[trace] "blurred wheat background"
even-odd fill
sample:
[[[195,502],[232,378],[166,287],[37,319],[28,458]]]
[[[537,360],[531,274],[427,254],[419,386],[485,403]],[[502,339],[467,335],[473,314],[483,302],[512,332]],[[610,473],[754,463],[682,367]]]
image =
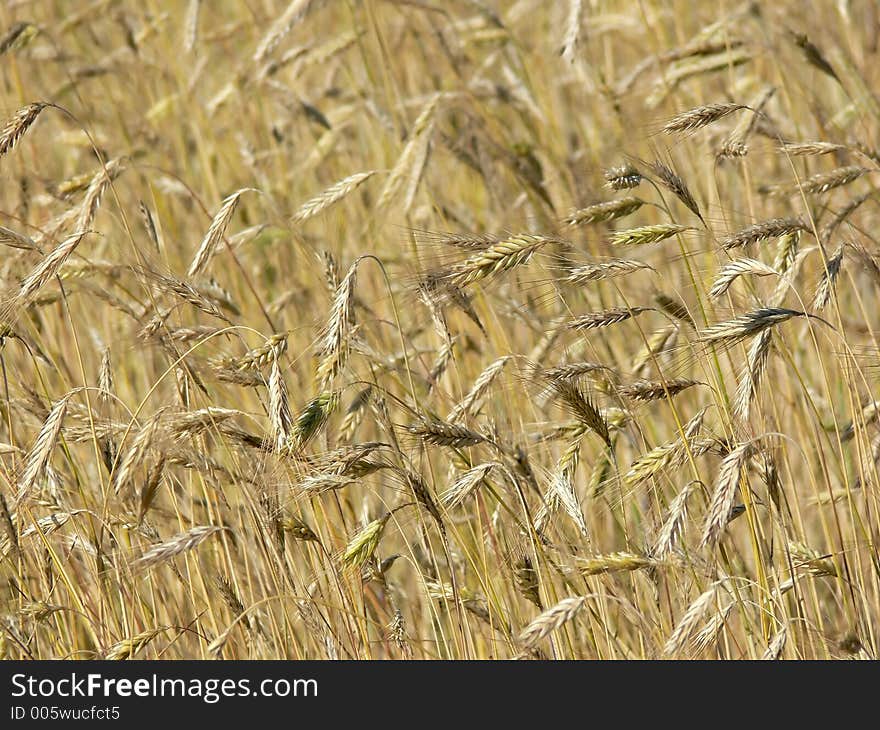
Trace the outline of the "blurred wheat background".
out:
[[[0,343],[0,655],[6,658],[767,659],[876,658],[880,614],[878,368],[880,70],[878,5],[870,0],[751,2],[663,0],[334,0],[169,2],[10,0],[0,8],[2,323]]]

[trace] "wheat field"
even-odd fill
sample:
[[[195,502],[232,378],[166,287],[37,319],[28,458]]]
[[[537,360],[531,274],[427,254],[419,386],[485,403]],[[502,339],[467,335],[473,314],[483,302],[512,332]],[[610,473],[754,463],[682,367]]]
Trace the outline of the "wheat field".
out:
[[[1,7],[0,381],[0,657],[11,659],[875,659],[880,625],[880,388],[878,364],[880,121],[879,11],[872,0],[750,2],[662,0],[255,0],[249,1],[10,0]]]

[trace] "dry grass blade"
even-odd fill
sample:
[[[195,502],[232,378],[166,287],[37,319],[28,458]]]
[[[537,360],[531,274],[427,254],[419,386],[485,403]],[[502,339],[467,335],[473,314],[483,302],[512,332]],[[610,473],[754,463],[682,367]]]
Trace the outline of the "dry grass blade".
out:
[[[836,213],[832,219],[823,229],[821,235],[823,241],[829,241],[839,226],[843,224],[847,219],[867,201],[874,197],[874,191],[869,191],[850,200],[841,210]]]
[[[678,337],[679,327],[674,324],[657,331],[650,336],[647,342],[633,359],[632,364],[632,370],[634,375],[640,376],[644,374],[650,364],[657,364],[659,356],[673,348]]]
[[[192,52],[195,48],[198,37],[198,31],[201,0],[190,0],[187,8],[184,25],[183,42],[183,48],[185,52]]]
[[[571,64],[575,61],[575,55],[580,36],[582,20],[582,0],[571,0],[563,38],[563,43],[561,52],[561,56],[566,63]]]
[[[787,625],[783,625],[774,635],[771,639],[767,648],[761,658],[763,660],[768,660],[772,661],[779,660],[782,656],[788,637]]]

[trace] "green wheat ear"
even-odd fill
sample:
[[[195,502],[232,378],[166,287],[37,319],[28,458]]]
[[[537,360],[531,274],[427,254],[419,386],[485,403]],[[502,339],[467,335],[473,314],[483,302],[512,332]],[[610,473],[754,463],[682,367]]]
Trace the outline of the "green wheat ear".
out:
[[[288,446],[296,450],[301,450],[319,431],[326,423],[338,403],[339,397],[338,391],[324,391],[308,402],[295,420]]]
[[[372,557],[378,546],[387,523],[393,513],[389,512],[380,518],[369,523],[351,539],[342,555],[342,564],[348,568],[360,568]]]

